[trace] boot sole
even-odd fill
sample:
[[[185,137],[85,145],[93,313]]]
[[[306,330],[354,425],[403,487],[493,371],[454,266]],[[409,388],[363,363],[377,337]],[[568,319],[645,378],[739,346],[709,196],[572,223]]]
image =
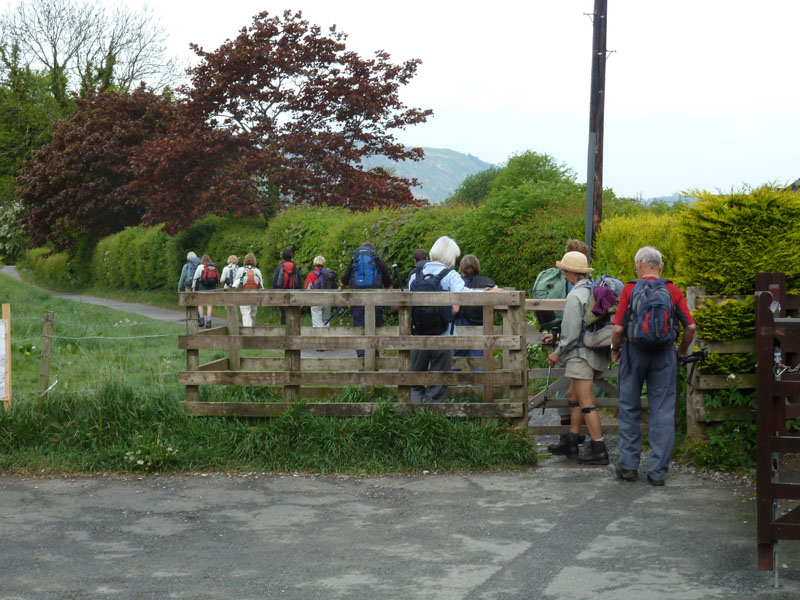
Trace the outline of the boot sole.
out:
[[[579,457],[577,461],[581,464],[594,465],[606,465],[610,464],[608,459],[603,460],[599,459],[589,460],[582,460]]]

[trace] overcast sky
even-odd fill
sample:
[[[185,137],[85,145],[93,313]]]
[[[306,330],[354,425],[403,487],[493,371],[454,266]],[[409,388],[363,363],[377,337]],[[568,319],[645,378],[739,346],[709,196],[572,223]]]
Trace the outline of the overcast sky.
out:
[[[800,41],[800,2],[793,0],[609,0],[607,46],[610,51],[606,73],[604,185],[625,196],[660,197],[699,187],[713,191],[772,182],[783,184],[800,177],[800,80],[796,71]],[[592,25],[593,0],[464,1],[434,0],[395,2],[352,0],[227,0],[168,0],[151,4],[167,33],[170,53],[194,60],[187,46],[192,41],[211,51],[251,22],[253,15],[262,10],[277,14],[286,9],[301,9],[307,19],[325,29],[333,24],[349,35],[348,46],[365,56],[381,48],[398,61],[419,57],[423,62],[414,81],[400,93],[407,105],[434,109],[433,119],[396,135],[405,144],[454,149],[496,164],[525,149],[549,154],[586,177]]]

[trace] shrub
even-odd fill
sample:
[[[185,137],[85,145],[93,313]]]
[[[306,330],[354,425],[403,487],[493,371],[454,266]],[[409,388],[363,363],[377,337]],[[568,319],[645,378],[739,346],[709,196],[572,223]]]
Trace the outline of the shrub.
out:
[[[746,189],[719,196],[705,191],[691,192],[700,200],[684,209],[680,216],[680,227],[686,246],[692,250],[683,254],[681,270],[684,280],[705,287],[709,294],[752,294],[755,290],[755,275],[760,272],[782,272],[786,274],[787,289],[794,293],[800,290],[800,263],[797,259],[797,249],[800,245],[800,193],[767,185],[752,190]]]
[[[48,288],[62,290],[73,290],[79,288],[79,282],[72,269],[68,252],[63,252],[52,254],[50,246],[28,250],[25,254],[19,264],[32,272],[36,283]]]

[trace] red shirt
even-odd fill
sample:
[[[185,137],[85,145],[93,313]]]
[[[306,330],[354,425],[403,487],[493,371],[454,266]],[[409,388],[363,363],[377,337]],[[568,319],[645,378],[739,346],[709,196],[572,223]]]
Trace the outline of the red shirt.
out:
[[[315,284],[320,275],[321,268],[316,268],[308,273],[304,283],[304,289],[308,289]]]
[[[666,285],[670,294],[675,310],[675,318],[682,323],[684,327],[695,322],[691,314],[682,291],[676,286],[668,281]],[[625,316],[632,292],[635,286],[635,282],[629,282],[624,287],[621,293],[618,308],[614,320],[614,325],[625,325]],[[644,279],[657,279],[657,277],[651,276],[641,278]]]

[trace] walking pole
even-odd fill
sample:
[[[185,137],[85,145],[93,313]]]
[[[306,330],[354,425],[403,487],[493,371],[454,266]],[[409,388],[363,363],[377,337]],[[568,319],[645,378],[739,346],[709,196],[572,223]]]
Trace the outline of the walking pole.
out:
[[[547,405],[550,379],[551,377],[552,365],[548,364],[548,368],[545,391],[544,398],[539,406],[543,407],[542,408],[542,413],[543,415]],[[554,350],[557,346],[559,333],[560,333],[560,327],[553,327],[552,334],[553,335],[552,342],[552,346]],[[533,408],[539,408],[537,406]]]

